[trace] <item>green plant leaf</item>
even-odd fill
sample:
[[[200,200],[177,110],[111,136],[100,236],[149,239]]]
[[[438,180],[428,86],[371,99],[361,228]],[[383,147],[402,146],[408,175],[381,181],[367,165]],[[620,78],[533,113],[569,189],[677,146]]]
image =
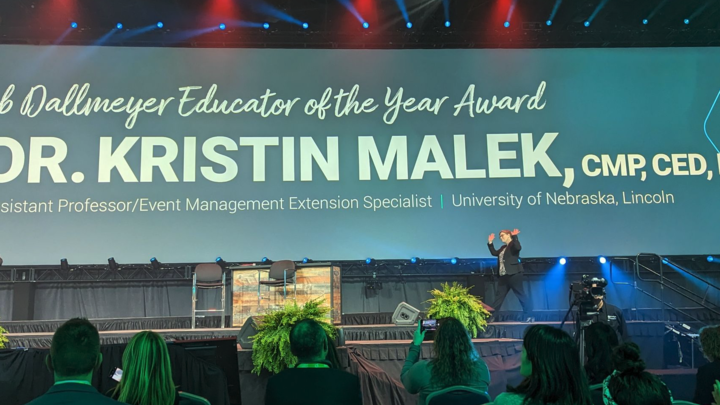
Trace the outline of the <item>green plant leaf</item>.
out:
[[[428,317],[439,319],[449,317],[457,318],[470,332],[475,339],[478,335],[478,331],[485,331],[487,324],[487,320],[491,315],[488,311],[484,309],[482,302],[479,298],[469,293],[471,287],[464,287],[456,282],[451,285],[445,283],[441,285],[442,290],[434,289],[428,292],[434,297],[425,302],[430,303],[430,307],[427,312]]]
[[[293,367],[297,362],[297,358],[291,353],[289,337],[292,326],[299,321],[305,319],[312,319],[318,321],[329,335],[334,338],[337,333],[336,329],[333,325],[326,322],[330,309],[329,307],[323,307],[324,299],[310,301],[301,307],[295,302],[286,304],[283,309],[267,312],[259,322],[256,335],[252,337],[253,341],[253,349],[252,358],[254,366],[252,372],[259,375],[263,368],[273,373],[278,373],[286,368]]]

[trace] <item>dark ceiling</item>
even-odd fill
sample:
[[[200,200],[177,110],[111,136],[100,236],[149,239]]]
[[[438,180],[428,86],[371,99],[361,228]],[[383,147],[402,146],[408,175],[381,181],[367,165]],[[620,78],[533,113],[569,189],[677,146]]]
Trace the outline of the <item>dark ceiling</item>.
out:
[[[123,46],[267,47],[308,48],[484,48],[716,46],[720,45],[720,0],[359,0],[31,0],[0,0],[0,43],[43,44],[95,44]],[[349,3],[370,27],[365,29],[349,9]],[[399,4],[404,4],[413,27],[409,30]],[[514,3],[514,8],[509,27],[502,26]],[[557,5],[557,11],[549,27],[546,22]],[[123,29],[111,31],[118,21],[123,23]],[[165,27],[148,29],[161,20]],[[78,22],[78,29],[69,30],[70,22]],[[220,23],[226,23],[227,30],[216,29]],[[259,26],[265,21],[271,25],[267,30]],[[301,22],[308,22],[308,30],[299,26]],[[445,28],[446,12],[451,25]],[[588,28],[584,23],[595,14]]]

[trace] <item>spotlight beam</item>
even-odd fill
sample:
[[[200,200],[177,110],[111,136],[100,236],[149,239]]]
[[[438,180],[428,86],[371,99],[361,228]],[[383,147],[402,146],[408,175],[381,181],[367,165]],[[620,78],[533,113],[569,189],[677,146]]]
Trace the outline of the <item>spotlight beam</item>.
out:
[[[664,0],[658,4],[651,12],[646,19],[649,21],[656,15],[659,10],[669,2],[669,0]]]
[[[552,22],[554,19],[556,15],[563,0],[556,0],[556,2],[551,13],[549,19],[548,17],[548,21]]]
[[[605,6],[609,1],[610,0],[602,0],[598,5],[589,18],[586,21],[584,25],[589,26],[597,16],[599,13]]]
[[[409,16],[407,10],[404,0],[395,0],[398,6],[398,7],[402,14],[406,22],[410,22]]]
[[[708,8],[713,1],[714,0],[707,0],[705,4],[698,8],[689,18],[691,21],[695,18],[699,16],[703,11]]]
[[[365,20],[360,14],[353,4],[348,0],[338,0],[350,13],[354,15],[357,20],[362,24],[366,24]]]
[[[516,7],[517,3],[518,0],[513,0],[508,11],[508,12],[505,22],[506,20],[506,23],[510,22],[513,14]],[[508,27],[508,25],[505,26]]]

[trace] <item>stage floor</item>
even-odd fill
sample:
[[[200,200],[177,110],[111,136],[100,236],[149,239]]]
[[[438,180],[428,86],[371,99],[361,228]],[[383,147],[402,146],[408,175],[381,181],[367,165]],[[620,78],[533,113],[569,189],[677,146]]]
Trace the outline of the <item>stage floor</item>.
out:
[[[191,330],[189,317],[178,317],[176,318],[146,318],[98,320],[91,320],[98,328],[100,332],[101,344],[113,344],[126,343],[137,333],[143,330],[154,330],[169,340],[191,340],[235,337],[239,335],[241,328],[217,328],[199,327]],[[8,330],[9,348],[46,348],[50,346],[54,331],[62,321],[40,321],[20,322],[5,322],[3,326]],[[412,340],[416,326],[397,326],[389,323],[380,325],[342,325],[346,342],[361,344],[365,342],[391,341],[408,342]],[[521,340],[525,330],[532,324],[517,322],[494,322],[489,324],[484,332],[480,332],[477,337],[477,341],[495,341],[504,339]],[[660,337],[665,333],[664,323],[640,321],[627,323],[630,336],[639,338]],[[573,324],[567,322],[563,327],[568,333],[573,333]],[[219,325],[219,320],[205,320],[201,323],[208,325]],[[559,327],[561,322],[541,322],[544,324]]]

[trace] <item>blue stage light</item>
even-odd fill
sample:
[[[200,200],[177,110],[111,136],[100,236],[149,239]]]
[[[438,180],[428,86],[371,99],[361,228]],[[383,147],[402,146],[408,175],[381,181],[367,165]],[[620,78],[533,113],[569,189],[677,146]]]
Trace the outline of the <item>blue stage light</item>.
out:
[[[261,263],[266,263],[270,260],[269,259],[268,257],[264,257],[261,259]]]
[[[446,21],[445,23],[445,27],[449,28],[451,25],[450,21]]]
[[[123,24],[121,23],[117,23],[116,25],[116,29],[121,30],[119,29],[123,29]]]
[[[649,21],[647,20],[649,19],[643,19],[642,23],[645,25],[647,25]]]
[[[368,29],[369,28],[369,24],[368,22],[364,22],[363,21],[362,26],[364,29]]]
[[[218,28],[221,30],[225,30],[226,29],[226,25],[224,23],[220,23],[222,24],[219,24]]]
[[[310,262],[310,259],[308,257],[304,257],[302,261],[303,264],[306,264]]]
[[[547,20],[546,23],[547,26],[551,26],[552,25],[552,21],[551,20]]]
[[[157,28],[163,29],[162,28],[164,27],[164,23],[163,22],[159,22],[156,24]]]
[[[567,263],[567,259],[564,257],[563,257],[559,259],[559,262],[561,265],[565,265]]]
[[[669,262],[669,260],[667,258],[663,258],[662,261],[663,264],[668,264]]]
[[[366,264],[368,264],[369,265],[373,263],[374,261],[374,259],[373,258],[369,258],[369,257],[365,260]]]
[[[590,22],[589,21],[585,21],[584,24],[585,27],[589,27],[590,26]]]
[[[413,24],[411,22],[407,22],[406,25],[407,28],[410,29],[412,28]]]
[[[600,256],[599,258],[599,262],[602,264],[604,264],[608,261],[607,260],[604,256]]]
[[[688,19],[684,19],[684,24],[688,25],[690,22],[690,20]]]
[[[714,261],[714,257],[712,256],[708,256],[707,259],[708,262],[712,262]]]
[[[72,29],[76,29],[78,26],[79,25],[75,22],[72,22],[70,25]]]
[[[303,23],[302,26],[303,29],[307,29],[309,28],[309,24],[307,23]]]
[[[267,30],[268,29],[270,28],[270,24],[266,22],[266,23],[263,24],[263,28]]]
[[[222,258],[218,256],[215,260],[216,263],[219,263],[223,261],[223,259]]]
[[[418,261],[419,260],[418,257],[412,257],[410,260],[410,261],[412,264],[416,264]]]
[[[450,263],[454,265],[457,264],[459,259],[456,257],[450,259]]]
[[[504,27],[508,28],[510,26],[510,22],[509,21],[505,21],[503,25],[504,25]]]

